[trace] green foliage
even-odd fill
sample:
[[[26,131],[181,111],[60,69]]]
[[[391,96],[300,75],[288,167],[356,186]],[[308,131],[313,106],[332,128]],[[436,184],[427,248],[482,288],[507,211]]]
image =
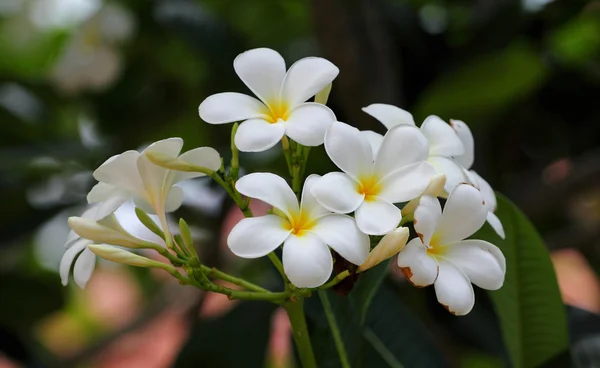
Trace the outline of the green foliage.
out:
[[[445,119],[454,118],[467,121],[471,126],[476,125],[478,120],[482,120],[506,109],[516,102],[527,97],[539,87],[546,77],[546,71],[538,55],[527,45],[519,43],[512,45],[503,51],[493,53],[474,59],[466,61],[453,71],[437,79],[421,96],[414,112],[416,117],[420,119],[432,114],[436,114]]]
[[[276,305],[264,302],[242,302],[235,309],[220,317],[213,319],[199,320],[192,328],[189,339],[182,349],[173,367],[179,368],[194,367],[220,367],[224,368],[231,367],[264,367],[270,331],[270,320]]]
[[[546,362],[567,349],[569,342],[565,309],[561,299],[553,267],[546,248],[541,238],[527,218],[518,208],[502,195],[498,194],[498,206],[497,215],[501,220],[506,232],[506,240],[500,239],[488,225],[484,226],[473,238],[484,239],[498,245],[506,257],[507,271],[504,285],[500,290],[489,292],[500,321],[505,343],[515,367],[536,367]]]
[[[337,295],[329,290],[325,293],[331,303],[351,367],[428,367],[432,366],[443,367],[444,363],[433,344],[429,334],[419,320],[404,306],[402,298],[392,286],[384,281],[389,269],[389,263],[385,262],[361,275],[347,297]],[[313,347],[320,367],[340,367],[340,359],[334,344],[331,330],[323,312],[321,303],[316,297],[307,301],[307,313],[311,326],[310,330]]]

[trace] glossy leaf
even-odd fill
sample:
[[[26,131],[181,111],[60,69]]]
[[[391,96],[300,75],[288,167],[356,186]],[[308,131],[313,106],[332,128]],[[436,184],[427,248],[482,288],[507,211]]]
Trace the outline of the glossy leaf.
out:
[[[506,258],[507,272],[503,287],[499,290],[490,292],[490,296],[497,312],[506,345],[515,367],[535,367],[545,363],[567,349],[569,341],[565,308],[562,302],[553,267],[543,240],[526,217],[518,208],[502,195],[498,195],[498,209],[496,213],[502,222],[506,233],[506,240],[501,240],[487,224],[473,238],[487,240],[499,246]]]

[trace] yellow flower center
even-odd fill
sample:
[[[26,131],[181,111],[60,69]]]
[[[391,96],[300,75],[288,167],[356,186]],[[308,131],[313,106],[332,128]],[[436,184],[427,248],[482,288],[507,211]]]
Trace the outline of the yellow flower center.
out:
[[[267,107],[263,113],[266,115],[266,120],[272,124],[277,123],[280,119],[286,121],[289,117],[289,113],[290,113],[288,104],[284,101],[277,101],[268,104]]]
[[[377,178],[372,175],[371,176],[360,178],[357,188],[357,191],[365,196],[364,200],[369,201],[375,200],[381,191],[381,187],[380,187],[378,178]]]
[[[434,233],[429,243],[429,247],[430,246],[427,250],[427,254],[434,257],[440,256],[444,255],[446,251],[446,247],[445,247],[439,243],[439,237],[438,235]]]
[[[291,230],[291,233],[298,236],[301,236],[305,234],[305,232],[310,230],[314,227],[315,223],[313,219],[308,216],[305,211],[301,211],[296,214],[292,214],[290,219],[285,223],[284,228],[287,230]]]

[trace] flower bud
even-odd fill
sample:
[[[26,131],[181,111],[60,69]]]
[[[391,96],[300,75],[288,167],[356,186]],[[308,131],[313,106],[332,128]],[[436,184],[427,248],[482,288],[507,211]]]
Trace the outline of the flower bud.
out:
[[[357,272],[362,272],[367,270],[390,258],[402,250],[408,240],[409,234],[408,228],[404,227],[400,227],[385,235],[372,251],[371,251],[366,260],[358,269]]]
[[[153,163],[161,167],[173,170],[188,172],[194,172],[198,171],[194,166],[187,162],[182,160],[160,152],[144,152],[145,156]]]
[[[430,182],[423,193],[418,197],[413,199],[403,207],[402,211],[402,215],[405,216],[410,214],[414,212],[418,205],[421,197],[426,195],[434,197],[437,197],[443,194],[444,186],[446,182],[446,178],[445,174],[438,173],[431,177]]]
[[[139,267],[161,268],[170,271],[174,271],[173,267],[167,264],[149,259],[125,250],[108,245],[98,244],[94,244],[87,247],[98,256],[107,260],[118,263]]]
[[[68,224],[73,231],[83,238],[91,240],[97,243],[104,243],[122,246],[132,248],[137,248],[148,247],[148,242],[137,238],[128,233],[119,226],[121,225],[109,226],[105,225],[92,220],[79,217],[70,217],[68,220]]]

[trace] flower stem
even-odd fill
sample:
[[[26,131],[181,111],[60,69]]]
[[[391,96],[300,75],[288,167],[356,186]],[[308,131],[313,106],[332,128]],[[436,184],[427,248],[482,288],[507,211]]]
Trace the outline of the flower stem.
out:
[[[203,272],[209,276],[214,276],[214,277],[222,280],[227,281],[251,291],[262,292],[268,292],[270,291],[247,281],[230,275],[213,267],[213,268],[206,266],[202,265],[201,268]]]
[[[231,146],[232,156],[230,164],[230,168],[229,175],[233,181],[238,180],[239,170],[239,151],[235,145],[234,140],[238,127],[238,123],[234,123],[231,133]]]
[[[351,367],[349,363],[347,354],[335,316],[326,292],[327,291],[321,290],[317,290],[322,303],[324,311],[330,327],[334,340],[340,361],[343,368],[349,368]]]
[[[302,368],[316,368],[317,366],[310,339],[304,313],[304,302],[303,298],[299,298],[294,301],[290,301],[283,305],[288,315],[291,324],[294,340],[300,357]]]
[[[350,271],[346,270],[342,272],[341,272],[333,278],[333,279],[319,287],[317,289],[322,290],[330,288],[336,285],[342,281],[351,274],[348,272]]]

